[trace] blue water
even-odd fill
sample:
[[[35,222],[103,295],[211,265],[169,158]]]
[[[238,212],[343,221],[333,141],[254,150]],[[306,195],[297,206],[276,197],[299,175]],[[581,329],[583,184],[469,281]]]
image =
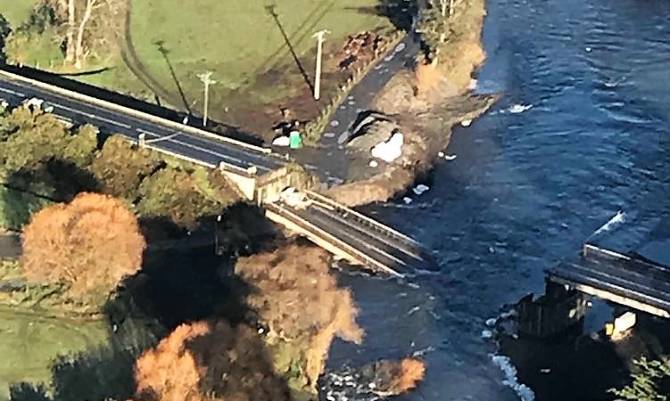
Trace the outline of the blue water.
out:
[[[543,270],[562,259],[576,255],[582,242],[620,210],[650,213],[668,213],[670,191],[670,2],[663,0],[566,0],[562,2],[541,0],[490,0],[483,36],[488,59],[478,74],[479,92],[503,92],[503,97],[493,110],[468,127],[456,129],[446,153],[457,155],[457,159],[438,163],[430,179],[431,190],[406,205],[401,202],[368,208],[367,212],[413,236],[434,249],[441,265],[441,274],[420,278],[415,287],[393,281],[344,275],[343,283],[352,287],[361,310],[359,321],[368,333],[363,346],[336,343],[331,354],[330,367],[361,363],[373,358],[399,356],[426,349],[427,378],[418,390],[401,398],[409,400],[517,400],[517,393],[502,383],[504,376],[489,356],[498,351],[495,343],[480,336],[486,321],[529,292],[541,293],[544,282]],[[516,114],[509,111],[513,105],[533,105],[530,109]],[[637,236],[632,225],[624,235]]]

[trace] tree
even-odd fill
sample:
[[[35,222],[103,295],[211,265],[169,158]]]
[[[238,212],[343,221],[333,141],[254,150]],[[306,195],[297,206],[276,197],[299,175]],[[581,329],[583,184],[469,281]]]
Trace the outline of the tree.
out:
[[[628,401],[667,401],[670,390],[670,363],[656,360],[649,361],[644,357],[634,362],[637,372],[631,375],[633,379],[632,383],[622,389],[615,390],[611,390],[616,396]]]
[[[81,69],[89,55],[97,49],[108,48],[115,44],[119,29],[123,25],[122,16],[125,10],[126,0],[43,0],[44,4],[55,10],[61,30],[64,34],[63,46],[65,50],[65,62],[71,64],[77,69]]]
[[[95,176],[103,185],[103,192],[133,202],[139,197],[138,189],[142,180],[153,173],[163,165],[155,153],[148,149],[134,147],[131,142],[118,135],[114,135],[105,141],[102,149],[92,163],[90,169]]]
[[[200,189],[193,174],[180,169],[168,166],[157,171],[143,180],[139,190],[141,198],[137,206],[139,211],[143,216],[158,217],[166,217],[176,224],[182,227],[192,229],[196,227],[199,217],[207,215],[215,215],[221,212],[225,206],[210,197]]]
[[[98,144],[98,136],[99,132],[98,128],[89,124],[87,124],[80,127],[73,133],[69,137],[63,152],[63,158],[71,162],[82,169],[89,167],[93,160]]]
[[[135,216],[121,201],[105,195],[90,193],[81,193],[68,204],[56,204],[46,208],[35,214],[23,233],[23,254],[21,260],[23,272],[30,282],[63,284],[71,295],[87,300],[106,295],[114,289],[124,277],[131,275],[138,271],[141,265],[143,252],[146,245]]]
[[[265,346],[256,331],[245,325],[231,327],[227,322],[221,321],[216,323],[198,322],[179,326],[154,349],[147,351],[137,360],[135,368],[135,377],[137,385],[136,399],[143,401],[212,401],[216,400],[235,401],[286,401],[290,399],[286,383],[275,375],[271,362],[265,352]]]
[[[258,316],[259,321],[269,329],[269,338],[276,337],[286,342],[297,342],[301,351],[305,356],[302,368],[308,379],[307,386],[313,387],[323,370],[326,355],[331,343],[336,336],[348,341],[361,343],[364,332],[356,323],[357,311],[350,290],[338,288],[336,279],[330,272],[329,254],[319,248],[308,246],[291,245],[271,252],[240,259],[235,268],[236,273],[254,289],[247,298],[247,303]]]
[[[29,168],[34,167],[44,160],[61,153],[67,144],[69,134],[62,124],[52,115],[38,111],[32,111],[26,107],[19,107],[14,109],[8,118],[6,140],[0,148],[0,160],[3,164],[5,171],[16,171],[22,168]]]

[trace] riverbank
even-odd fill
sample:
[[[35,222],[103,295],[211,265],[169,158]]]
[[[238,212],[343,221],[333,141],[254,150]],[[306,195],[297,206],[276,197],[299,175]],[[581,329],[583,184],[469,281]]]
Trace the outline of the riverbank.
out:
[[[439,153],[448,146],[453,126],[462,122],[466,125],[486,111],[497,100],[498,96],[480,96],[472,94],[475,87],[471,74],[486,60],[481,41],[481,35],[486,8],[485,0],[468,0],[460,3],[455,10],[450,36],[441,47],[440,56],[430,64],[424,64],[423,54],[418,56],[416,67],[401,72],[391,79],[373,101],[369,108],[390,116],[397,125],[404,138],[402,155],[390,163],[374,160],[378,167],[373,167],[368,147],[364,146],[356,147],[355,143],[346,151],[350,161],[349,172],[346,183],[329,189],[327,195],[349,206],[356,206],[374,202],[383,202],[403,193],[418,179],[430,171]],[[390,133],[383,131],[374,138],[366,139],[365,143],[386,141]]]

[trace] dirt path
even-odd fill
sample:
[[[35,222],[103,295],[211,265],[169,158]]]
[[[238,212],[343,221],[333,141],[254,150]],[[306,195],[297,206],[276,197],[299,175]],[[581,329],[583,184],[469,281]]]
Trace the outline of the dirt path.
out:
[[[157,80],[150,74],[138,56],[132,40],[131,26],[132,0],[128,0],[126,15],[124,22],[124,28],[120,40],[121,57],[128,68],[146,87],[158,97],[169,103],[170,105],[181,109],[178,105],[182,104],[181,98],[179,93],[168,90]]]

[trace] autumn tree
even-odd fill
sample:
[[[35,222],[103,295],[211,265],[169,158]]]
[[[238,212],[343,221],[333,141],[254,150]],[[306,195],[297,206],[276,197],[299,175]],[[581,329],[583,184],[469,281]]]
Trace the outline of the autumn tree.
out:
[[[145,242],[134,214],[120,201],[109,196],[92,193],[81,193],[68,204],[56,204],[37,212],[23,232],[23,253],[21,262],[24,274],[30,282],[64,284],[71,295],[87,300],[108,293],[114,289],[124,277],[137,272],[141,265]]]
[[[274,338],[281,342],[299,344],[298,348],[305,351],[301,369],[309,380],[305,385],[313,388],[324,367],[325,358],[332,342],[336,336],[345,340],[360,343],[364,333],[355,320],[358,313],[350,291],[338,287],[335,277],[331,274],[329,255],[321,249],[311,246],[292,245],[281,248],[274,252],[266,253],[240,259],[235,267],[236,273],[253,288],[246,302],[256,313],[260,322],[268,328],[270,341]]]
[[[203,400],[248,401],[284,401],[290,399],[286,383],[275,375],[271,362],[265,351],[265,346],[256,331],[245,325],[233,327],[226,322],[221,321],[216,323],[198,322],[179,326],[155,348],[144,353],[138,360],[135,367],[135,377],[137,385],[136,401],[199,401]]]

